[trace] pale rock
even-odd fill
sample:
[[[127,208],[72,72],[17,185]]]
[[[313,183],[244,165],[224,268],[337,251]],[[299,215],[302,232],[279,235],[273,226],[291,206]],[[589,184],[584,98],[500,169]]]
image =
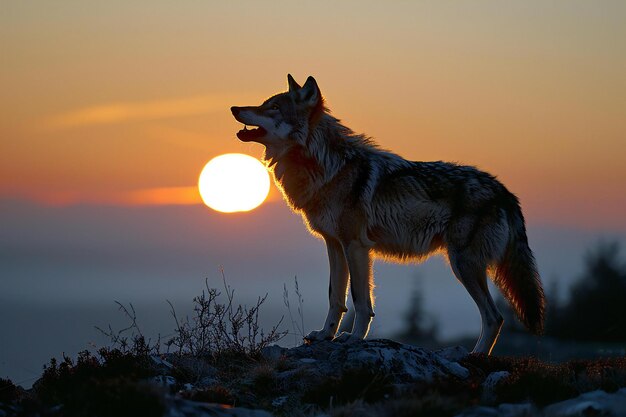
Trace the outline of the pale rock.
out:
[[[489,374],[485,380],[482,384],[482,401],[485,403],[491,404],[495,402],[497,398],[495,391],[496,386],[504,379],[511,375],[508,371],[497,371]]]
[[[260,353],[263,358],[270,361],[274,361],[279,359],[286,353],[287,349],[277,345],[273,345],[262,348]]]
[[[164,375],[160,375],[154,377],[150,379],[151,382],[155,384],[166,388],[170,388],[176,385],[177,382],[175,378],[171,376]]]
[[[465,347],[461,346],[452,346],[433,351],[434,353],[450,361],[457,362],[465,358],[469,355],[469,351]]]
[[[287,396],[282,396],[275,398],[272,402],[272,406],[276,408],[279,408],[285,405],[285,404],[288,400],[289,397]]]
[[[544,409],[544,415],[554,417],[578,417],[601,416],[626,416],[626,388],[623,388],[614,393],[609,393],[599,390],[585,393],[575,398],[556,403],[549,406]]]

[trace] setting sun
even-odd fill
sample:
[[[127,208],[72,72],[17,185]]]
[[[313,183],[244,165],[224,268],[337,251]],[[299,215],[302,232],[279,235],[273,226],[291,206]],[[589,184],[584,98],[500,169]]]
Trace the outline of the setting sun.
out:
[[[269,175],[263,164],[255,158],[244,154],[231,153],[218,156],[209,161],[201,172],[198,185],[200,194],[205,204],[214,210],[227,213],[248,211],[257,207],[264,201],[268,194],[270,185]]]

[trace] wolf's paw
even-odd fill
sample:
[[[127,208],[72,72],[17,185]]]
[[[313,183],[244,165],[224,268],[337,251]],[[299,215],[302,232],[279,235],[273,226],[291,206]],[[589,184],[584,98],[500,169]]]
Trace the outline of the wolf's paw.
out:
[[[338,336],[333,339],[334,342],[343,343],[354,343],[362,340],[363,339],[359,337],[348,332],[341,332]]]
[[[304,340],[305,344],[309,344],[325,340],[330,340],[332,339],[332,335],[328,332],[323,330],[316,330],[312,331],[304,337]]]

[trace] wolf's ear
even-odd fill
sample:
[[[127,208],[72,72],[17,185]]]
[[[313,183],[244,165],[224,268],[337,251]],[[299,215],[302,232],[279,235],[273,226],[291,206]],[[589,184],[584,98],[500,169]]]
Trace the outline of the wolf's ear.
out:
[[[301,87],[295,80],[290,73],[289,75],[288,73],[287,80],[288,80],[289,92],[292,92],[297,91],[301,89]]]
[[[318,86],[316,80],[311,76],[309,76],[306,81],[303,87],[299,91],[299,96],[300,100],[312,107],[317,105],[321,99],[321,93]]]

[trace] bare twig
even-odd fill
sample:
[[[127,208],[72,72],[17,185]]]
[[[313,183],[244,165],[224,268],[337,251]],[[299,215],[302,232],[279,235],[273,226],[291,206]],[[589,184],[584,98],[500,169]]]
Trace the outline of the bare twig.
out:
[[[304,324],[303,303],[304,301],[301,293],[299,289],[297,277],[294,277],[295,287],[295,293],[298,298],[298,304],[297,311],[300,321],[300,323],[294,319],[290,304],[289,295],[286,284],[284,284],[283,299],[284,304],[287,308],[293,330],[294,340],[294,346],[298,345],[298,337],[301,341],[304,337]]]
[[[159,334],[154,344],[150,338],[146,340],[137,322],[137,316],[134,307],[131,302],[127,307],[119,301],[114,301],[118,306],[118,310],[123,312],[125,316],[130,322],[128,326],[117,331],[113,330],[112,326],[108,324],[108,329],[105,330],[97,326],[94,327],[104,335],[110,339],[111,347],[118,349],[124,353],[130,353],[138,355],[160,354],[161,342],[161,337]],[[125,335],[130,332],[129,336]]]

